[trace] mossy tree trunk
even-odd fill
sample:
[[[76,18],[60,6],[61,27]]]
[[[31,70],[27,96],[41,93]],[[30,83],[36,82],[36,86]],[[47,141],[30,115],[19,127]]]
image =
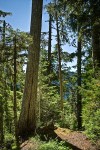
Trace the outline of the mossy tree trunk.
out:
[[[27,134],[32,134],[33,131],[33,134],[36,128],[36,108],[37,94],[38,76],[39,61],[40,53],[40,44],[41,30],[42,14],[42,10],[43,0],[32,0],[32,9],[31,22],[30,33],[33,39],[33,42],[29,49],[28,58],[27,67],[26,76],[24,92],[23,96],[22,107],[20,116],[19,121],[19,134],[27,136]]]

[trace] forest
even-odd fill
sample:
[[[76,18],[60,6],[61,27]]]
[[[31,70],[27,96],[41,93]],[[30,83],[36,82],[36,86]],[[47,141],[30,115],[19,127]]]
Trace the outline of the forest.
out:
[[[18,29],[14,30],[12,26],[9,22],[6,22],[6,17],[14,14],[11,12],[5,12],[4,10],[0,10],[0,82],[0,150],[100,150],[100,0],[51,0],[44,6],[43,4],[45,0],[32,0],[30,32],[23,32]],[[49,17],[47,21],[48,27],[48,32],[42,32],[42,24],[43,10],[44,8]]]

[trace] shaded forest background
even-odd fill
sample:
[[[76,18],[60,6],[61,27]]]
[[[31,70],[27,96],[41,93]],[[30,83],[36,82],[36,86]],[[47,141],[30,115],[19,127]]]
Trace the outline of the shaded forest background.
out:
[[[0,71],[1,69],[0,78],[0,144],[6,143],[9,140],[15,140],[18,148],[19,146],[19,135],[23,138],[35,133],[36,129],[49,123],[52,122],[57,126],[67,128],[78,131],[84,131],[89,138],[95,142],[100,138],[100,74],[100,4],[99,0],[69,0],[58,0],[52,1],[45,6],[45,8],[50,17],[48,21],[49,27],[48,32],[41,32],[43,0],[32,0],[32,12],[30,33],[21,32],[20,30],[14,30],[9,23],[5,21],[5,17],[12,14],[11,13],[0,10]],[[76,51],[72,53],[64,50],[63,46],[67,44],[74,47]],[[73,61],[75,58],[78,64],[70,67],[69,68],[68,63]],[[54,46],[51,39],[55,39],[56,43]],[[53,35],[53,30],[55,30],[56,35]],[[26,71],[23,69],[27,65]]]

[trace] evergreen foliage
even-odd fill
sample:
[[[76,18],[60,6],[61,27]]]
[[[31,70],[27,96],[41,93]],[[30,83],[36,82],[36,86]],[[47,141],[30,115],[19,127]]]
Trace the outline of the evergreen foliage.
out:
[[[35,146],[33,146],[34,149],[39,150],[71,150],[71,147],[70,149],[67,145],[66,147],[64,142],[60,142],[56,140],[51,140],[47,142],[42,141],[38,138],[40,137],[37,137],[29,139],[33,142],[31,143],[35,143]],[[30,150],[32,149],[31,147]]]
[[[38,73],[36,77],[38,82],[36,93],[31,91],[33,95],[37,96],[37,101],[31,101],[34,107],[35,119],[35,127],[33,121],[30,126],[35,129],[36,127],[45,126],[48,122],[52,122],[58,126],[72,129],[73,130],[79,130],[78,124],[80,123],[78,119],[81,118],[81,123],[80,128],[87,134],[90,139],[97,141],[100,137],[100,96],[100,33],[100,15],[99,13],[100,9],[99,5],[99,1],[89,0],[84,1],[80,0],[55,0],[57,1],[52,0],[45,8],[50,17],[49,24],[50,25],[49,32],[49,36],[48,33],[41,33],[41,41],[38,60],[39,70],[31,54],[30,55],[32,61],[30,70],[33,69],[33,64],[37,72]],[[23,107],[22,101],[23,97],[23,90],[25,86],[26,66],[29,61],[28,53],[29,55],[30,44],[34,49],[34,45],[32,43],[33,38],[27,33],[22,32],[18,30],[14,31],[10,24],[5,21],[5,17],[12,14],[11,13],[0,10],[0,17],[4,17],[0,21],[0,87],[0,146],[10,141],[14,141],[11,145],[15,146],[15,125],[18,129],[17,123]],[[59,142],[55,140],[51,140],[48,142],[43,142],[38,139],[34,139],[33,141],[38,140],[37,147],[38,150],[51,150],[55,149],[60,150],[70,150],[64,144]],[[16,125],[14,121],[15,117],[14,112],[14,45],[14,39],[16,36],[16,81],[15,85],[16,99]],[[72,61],[77,58],[81,60],[76,62],[78,64],[73,66],[74,70],[73,72],[71,67],[68,67],[68,63]],[[62,48],[67,45],[74,47],[75,51],[71,53]],[[62,94],[63,108],[61,111],[60,83],[62,83]],[[33,114],[33,109],[29,103],[27,110],[28,113],[30,107]],[[58,28],[58,33],[53,37],[53,32],[57,31]],[[60,69],[62,78],[60,81],[59,74]],[[34,80],[26,82],[33,84]],[[55,45],[52,44],[52,40],[56,41]],[[79,51],[79,42],[81,42],[80,45],[81,51]],[[81,105],[78,106],[78,102],[81,101]],[[33,77],[34,70],[30,75]],[[26,126],[28,131],[28,122]],[[48,44],[48,50],[46,49]],[[60,57],[60,63],[58,62]],[[60,48],[58,52],[58,47]]]
[[[90,138],[93,139],[98,140],[96,139],[100,138],[100,128],[99,124],[100,120],[99,118],[100,112],[100,85],[100,77],[99,75],[98,79],[92,78],[86,79],[86,83],[81,90],[81,92],[83,96],[83,114],[82,112],[83,118],[83,126],[85,129],[85,131]],[[92,73],[91,74],[92,76]]]

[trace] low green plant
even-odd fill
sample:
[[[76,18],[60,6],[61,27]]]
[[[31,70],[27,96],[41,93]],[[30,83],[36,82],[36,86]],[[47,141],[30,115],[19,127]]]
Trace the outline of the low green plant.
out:
[[[97,79],[93,78],[92,77],[91,82],[87,82],[85,86],[87,86],[81,90],[81,92],[83,96],[83,110],[82,114],[83,120],[83,125],[85,129],[85,131],[89,138],[91,138],[93,140],[98,140],[96,139],[100,138],[100,78]]]
[[[29,140],[32,144],[29,150],[34,150],[32,149],[36,150],[39,150],[39,148],[42,143],[42,141],[40,139],[39,135],[34,136],[36,137],[31,137]]]
[[[50,141],[46,143],[45,141],[44,143],[40,145],[39,150],[71,150],[71,149],[65,146],[64,143],[65,142],[59,142],[52,140],[50,140]]]
[[[54,141],[53,139],[48,141],[41,141],[40,137],[38,135],[36,136],[31,138],[30,140],[33,146],[29,149],[31,150],[35,149],[33,150],[71,150],[69,147],[65,146],[65,142],[61,141],[62,142],[59,142],[55,139]]]
[[[58,122],[60,127],[68,128],[72,130],[75,130],[77,127],[77,121],[76,116],[73,110],[72,109],[72,108],[69,102],[67,101],[65,102],[64,103],[64,110],[63,115],[61,112],[61,116],[63,116],[63,120],[61,117],[61,120],[60,118]]]
[[[6,133],[5,136],[5,142],[10,141],[14,141],[14,135],[10,133]]]

